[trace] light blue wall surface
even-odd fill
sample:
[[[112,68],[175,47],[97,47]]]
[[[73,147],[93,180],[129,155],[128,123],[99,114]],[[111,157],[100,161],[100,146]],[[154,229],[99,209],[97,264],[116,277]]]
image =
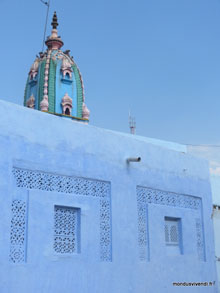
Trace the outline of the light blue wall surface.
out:
[[[148,143],[155,145],[160,146],[167,149],[176,151],[180,152],[185,153],[187,152],[187,148],[186,145],[180,144],[175,142],[165,141],[157,139],[146,137],[141,136],[137,135],[133,135],[135,136],[132,136],[134,140],[140,141]],[[121,136],[127,137],[131,137],[130,134],[120,132]],[[119,132],[117,132],[110,130],[105,130],[114,133],[118,133],[119,135]]]
[[[212,201],[213,205],[218,206],[213,208],[212,218],[214,227],[215,243],[215,251],[216,261],[218,280],[219,291],[218,292],[220,293],[220,208],[219,210],[220,202],[220,155],[219,148],[215,146],[209,145],[205,145],[201,146],[187,146],[187,152],[193,155],[201,158],[205,158],[209,162],[210,170],[210,181],[212,193]]]
[[[180,151],[175,151],[129,135],[125,135],[76,122],[5,102],[0,101],[0,180],[0,202],[1,206],[0,237],[0,279],[1,293],[59,293],[63,292],[90,293],[112,293],[217,292],[217,286],[201,287],[173,287],[172,282],[203,282],[216,281],[216,271],[214,254],[213,228],[211,219],[212,207],[208,165],[204,160],[195,158]],[[29,170],[26,174],[31,170],[44,176],[64,176],[62,182],[73,176],[81,177],[81,183],[88,178],[100,182],[109,182],[111,186],[110,216],[111,230],[110,234],[112,261],[100,261],[100,202],[100,198],[88,195],[54,191],[39,190],[39,182],[35,182],[37,189],[19,188],[12,173],[13,167]],[[144,244],[144,253],[149,250],[149,257],[140,261],[140,251],[137,201],[136,186],[142,186],[156,190],[172,192],[177,198],[201,198],[204,235],[205,261],[198,258],[197,231],[194,221],[201,216],[200,211],[177,204],[173,206],[161,202],[171,193],[159,192],[163,198],[148,204],[146,218],[147,240]],[[58,255],[53,249],[54,231],[54,205],[67,206],[81,209],[80,239],[81,252],[70,255]],[[25,225],[26,229],[24,245],[26,256],[26,262],[11,263],[9,255],[13,245],[10,239],[11,223],[11,205],[13,198],[26,203]],[[164,233],[164,217],[181,218],[183,255],[167,255]],[[143,158],[140,163],[126,164],[126,158],[136,156]]]

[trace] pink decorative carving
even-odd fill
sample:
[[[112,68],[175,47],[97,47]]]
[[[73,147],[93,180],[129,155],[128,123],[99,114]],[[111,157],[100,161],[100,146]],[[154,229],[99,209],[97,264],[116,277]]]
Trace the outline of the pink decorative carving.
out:
[[[46,64],[44,74],[44,95],[43,99],[40,104],[41,111],[48,111],[49,107],[48,96],[48,87],[49,71],[49,67],[51,55],[51,50],[48,50],[48,51],[46,59]]]
[[[35,105],[35,99],[33,93],[28,100],[26,102],[26,106],[30,108],[34,109]]]
[[[34,79],[35,77],[38,73],[39,63],[39,59],[37,58],[32,65],[30,69],[29,76],[32,81],[33,77]]]
[[[61,105],[62,103],[63,114],[67,115],[71,115],[72,107],[72,100],[67,93],[66,93],[64,97],[63,96],[62,101]]]
[[[46,95],[44,95],[43,99],[40,104],[41,111],[48,111],[49,105],[48,100],[48,96]]]
[[[53,50],[57,50],[61,48],[63,46],[63,42],[59,36],[58,38],[58,33],[57,29],[52,29],[51,36],[47,38],[46,42],[45,42],[49,49]]]
[[[85,119],[89,120],[90,114],[90,112],[85,103],[83,101],[82,113],[82,117]]]
[[[64,57],[63,57],[61,69],[63,76],[64,78],[67,73],[68,73],[71,79],[72,77],[72,73],[73,71],[70,63],[68,59]]]

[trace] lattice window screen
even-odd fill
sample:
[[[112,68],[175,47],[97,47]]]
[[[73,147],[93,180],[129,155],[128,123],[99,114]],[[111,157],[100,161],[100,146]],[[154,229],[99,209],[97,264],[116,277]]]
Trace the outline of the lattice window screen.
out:
[[[74,253],[79,252],[79,247],[80,239],[79,241],[80,233],[80,209],[73,208],[71,207],[55,206],[54,209],[54,248],[55,252],[63,254],[68,253]]]
[[[12,201],[12,214],[11,223],[10,244],[10,261],[14,263],[22,263],[26,261],[26,201],[16,199]]]
[[[164,225],[165,233],[165,242],[167,246],[179,246],[180,240],[180,235],[179,231],[180,227],[180,220],[178,219],[173,218],[169,218],[165,217],[165,227]]]

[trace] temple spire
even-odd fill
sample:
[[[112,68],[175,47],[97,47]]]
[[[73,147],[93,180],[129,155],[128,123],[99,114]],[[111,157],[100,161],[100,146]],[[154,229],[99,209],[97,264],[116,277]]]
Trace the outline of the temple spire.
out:
[[[59,25],[58,22],[57,15],[55,11],[54,13],[51,25],[52,25],[52,29],[51,36],[47,38],[46,42],[45,42],[48,48],[52,50],[56,50],[60,49],[63,45],[63,41],[61,39],[58,35],[57,26]]]
[[[57,14],[55,11],[51,16],[50,24],[51,22],[51,32],[46,41],[47,48],[46,52],[40,52],[31,67],[28,76],[28,78],[25,89],[24,101],[24,105],[29,108],[38,110],[61,116],[85,123],[88,123],[90,112],[85,104],[83,80],[80,71],[72,57],[70,55],[70,50],[63,51],[61,48],[64,44],[61,38],[58,34],[58,19]],[[50,0],[41,0],[46,1],[50,2]]]

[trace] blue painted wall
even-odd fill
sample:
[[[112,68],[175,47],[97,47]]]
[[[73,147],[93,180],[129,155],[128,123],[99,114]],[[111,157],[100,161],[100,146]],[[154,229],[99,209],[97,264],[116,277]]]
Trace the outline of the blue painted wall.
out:
[[[12,104],[0,100],[0,152],[0,198],[1,211],[0,232],[0,259],[1,263],[0,274],[1,293],[33,292],[52,293],[66,292],[89,293],[105,293],[188,292],[217,292],[217,285],[205,287],[174,287],[172,282],[216,282],[216,271],[214,255],[213,227],[211,217],[212,207],[208,165],[206,161],[191,156],[180,151],[173,150],[175,144],[158,146],[156,141],[147,141],[143,138],[102,129]],[[80,252],[60,255],[54,251],[54,205],[80,209]],[[171,217],[181,219],[182,241],[182,254],[169,255],[165,244],[164,217]],[[23,230],[19,232],[15,221],[11,224],[11,219],[18,210],[12,211],[12,201],[23,203],[25,212],[21,215]],[[198,257],[198,241],[195,220],[202,217],[200,239],[204,249],[204,259]],[[152,201],[145,195],[138,201],[137,186],[144,187],[145,193],[152,193]],[[141,163],[126,164],[126,157],[142,157]],[[19,237],[23,232],[24,238],[13,241],[10,235]],[[20,261],[10,262],[12,251],[17,251],[13,258]],[[145,233],[146,239],[140,243],[140,233]],[[13,168],[21,170],[17,177],[12,172]],[[202,206],[197,209],[192,207],[198,200]],[[140,258],[141,249],[148,257]],[[168,200],[175,197],[175,204]],[[140,217],[140,211],[144,211],[144,217]],[[140,201],[143,209],[137,208]],[[24,258],[20,257],[24,250]],[[103,198],[97,195],[103,193]],[[105,252],[107,257],[102,258]],[[177,144],[177,149],[182,150]]]
[[[220,154],[219,149],[214,146],[205,145],[203,146],[187,146],[187,151],[192,155],[203,158],[207,159],[209,161],[210,169],[210,180],[212,192],[212,201],[214,206],[212,216],[214,228],[215,242],[215,250],[216,262],[218,278],[219,293],[220,293]]]

